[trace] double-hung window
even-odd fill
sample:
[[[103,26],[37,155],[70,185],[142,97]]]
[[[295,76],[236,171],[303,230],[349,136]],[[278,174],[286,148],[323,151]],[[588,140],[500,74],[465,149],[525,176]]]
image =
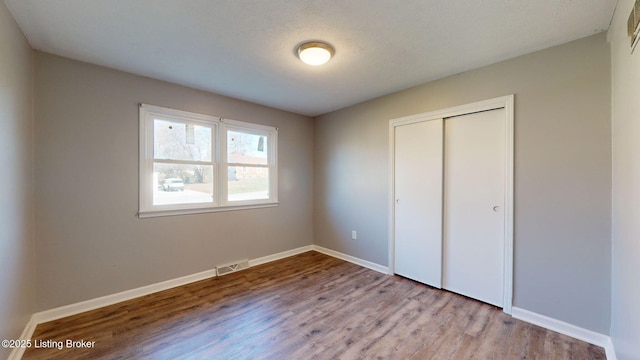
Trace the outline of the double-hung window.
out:
[[[277,205],[277,129],[273,127],[225,119],[150,105],[140,104],[140,202],[139,217],[146,217],[241,209]]]

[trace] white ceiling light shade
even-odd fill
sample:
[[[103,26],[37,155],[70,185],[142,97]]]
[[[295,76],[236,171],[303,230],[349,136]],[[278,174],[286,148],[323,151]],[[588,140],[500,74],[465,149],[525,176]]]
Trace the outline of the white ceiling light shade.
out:
[[[298,56],[300,60],[309,65],[317,66],[322,65],[328,62],[334,54],[335,52],[334,48],[330,45],[326,43],[317,41],[311,42],[306,42],[298,46],[297,51]]]

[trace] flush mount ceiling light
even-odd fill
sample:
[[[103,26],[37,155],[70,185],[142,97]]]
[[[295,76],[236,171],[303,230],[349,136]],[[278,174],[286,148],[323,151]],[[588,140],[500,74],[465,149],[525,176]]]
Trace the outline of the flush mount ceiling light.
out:
[[[315,66],[322,65],[329,61],[335,52],[334,48],[330,45],[323,42],[314,41],[312,42],[306,42],[298,46],[297,51],[298,56],[300,60],[307,64]]]

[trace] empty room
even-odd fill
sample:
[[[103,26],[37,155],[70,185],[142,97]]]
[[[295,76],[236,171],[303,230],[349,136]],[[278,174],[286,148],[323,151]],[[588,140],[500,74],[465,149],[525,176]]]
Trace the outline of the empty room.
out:
[[[4,191],[0,203],[0,359],[599,359],[640,360],[640,49],[640,0],[547,0],[523,2],[500,0],[314,1],[98,0],[5,0],[0,3],[0,155]]]

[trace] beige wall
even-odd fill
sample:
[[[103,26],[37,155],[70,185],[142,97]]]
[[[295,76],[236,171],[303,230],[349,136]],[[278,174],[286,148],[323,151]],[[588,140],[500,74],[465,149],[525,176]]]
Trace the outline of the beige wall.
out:
[[[634,2],[633,0],[620,0],[618,4],[612,25],[609,31],[609,40],[611,44],[612,66],[612,141],[613,145],[612,254],[612,296],[611,335],[619,360],[640,360],[640,281],[638,277],[640,273],[640,47],[636,48],[635,53],[631,56],[626,26],[628,17]]]
[[[45,310],[211,269],[216,265],[243,258],[255,258],[312,244],[312,122],[309,118],[171,84],[37,52],[35,72],[35,116],[36,222],[37,244],[36,259],[38,279],[36,288],[37,310]],[[138,206],[138,106],[140,102],[279,127],[279,206],[273,208],[143,219],[136,217]]]
[[[515,253],[514,306],[538,313],[605,334],[609,333],[611,172],[609,48],[603,33],[594,36],[430,83],[321,116],[314,121],[314,239],[317,244],[383,265],[388,263],[388,124],[390,119],[454,106],[515,93]],[[358,240],[350,240],[351,230],[358,230]]]
[[[32,137],[33,126],[32,111],[33,99],[32,95],[33,87],[32,50],[7,9],[4,2],[0,2],[0,123],[2,127],[0,134],[0,168],[2,173],[0,207],[0,339],[14,339],[19,337],[33,310],[34,268],[33,202]],[[7,358],[11,349],[0,348],[0,358]]]

